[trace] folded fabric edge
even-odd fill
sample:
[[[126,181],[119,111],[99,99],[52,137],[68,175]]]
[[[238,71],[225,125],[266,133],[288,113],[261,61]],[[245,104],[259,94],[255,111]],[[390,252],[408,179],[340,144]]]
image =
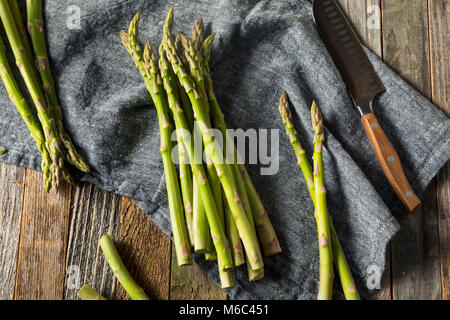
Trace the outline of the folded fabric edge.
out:
[[[423,163],[416,177],[411,184],[412,188],[419,193],[422,193],[444,165],[450,160],[450,126],[447,126],[447,128],[440,137],[434,145],[435,152],[432,153]],[[403,206],[401,202],[397,198],[397,200],[390,209],[394,214],[406,214],[406,211]]]

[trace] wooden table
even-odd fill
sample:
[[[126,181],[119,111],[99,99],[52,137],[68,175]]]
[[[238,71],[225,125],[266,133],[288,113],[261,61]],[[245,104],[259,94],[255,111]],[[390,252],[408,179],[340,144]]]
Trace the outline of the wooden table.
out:
[[[171,242],[131,200],[101,190],[87,183],[74,187],[65,185],[58,194],[47,194],[42,187],[41,174],[35,171],[0,163],[0,299],[76,299],[77,284],[88,283],[109,298],[122,299],[126,296],[112,276],[96,243],[102,234],[108,233],[118,240],[118,248],[131,272],[153,299],[227,299],[226,294],[206,278],[196,266],[180,269],[175,266]],[[449,21],[450,6],[447,0],[340,0],[364,42],[388,64],[443,110],[449,113]],[[450,240],[449,236],[450,218],[450,167],[448,163],[422,195],[423,207],[412,215],[405,214],[401,219],[402,230],[390,245],[388,265],[381,289],[373,297],[378,299],[449,299]]]

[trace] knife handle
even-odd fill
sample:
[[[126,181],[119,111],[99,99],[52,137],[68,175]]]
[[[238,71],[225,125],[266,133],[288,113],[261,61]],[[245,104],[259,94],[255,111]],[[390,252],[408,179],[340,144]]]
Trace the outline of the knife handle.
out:
[[[411,187],[404,173],[400,159],[392,144],[382,129],[374,113],[369,113],[362,116],[362,121],[377,157],[386,176],[398,197],[409,212],[411,212],[421,204],[419,199]]]

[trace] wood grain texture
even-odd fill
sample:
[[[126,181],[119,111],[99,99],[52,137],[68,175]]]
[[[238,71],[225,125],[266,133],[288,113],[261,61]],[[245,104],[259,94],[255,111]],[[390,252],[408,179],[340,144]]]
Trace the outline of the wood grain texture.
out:
[[[47,193],[43,186],[41,173],[33,170],[27,169],[26,175],[20,236],[16,276],[15,292],[14,299],[62,299],[64,286],[66,249],[70,208],[70,199],[71,187],[65,183],[62,183],[58,192]]]
[[[338,1],[358,35],[363,44],[366,46],[379,57],[383,57],[382,42],[382,30],[381,7],[381,0],[367,0],[363,1],[345,0],[338,0]],[[381,288],[373,292],[371,299],[378,300],[392,300],[391,275],[391,258],[390,245],[388,245],[386,267],[381,283]]]
[[[427,2],[423,0],[382,0],[382,7],[383,35],[383,53],[384,61],[420,92],[427,97],[431,99],[430,67],[429,50]]]
[[[392,263],[393,279],[393,298],[398,300],[411,299],[435,300],[441,298],[441,289],[440,266],[436,194],[436,183],[434,179],[433,181],[422,195],[423,203],[421,207],[411,215],[406,214],[399,217],[399,222],[402,227],[396,238],[392,242],[392,254],[393,259]]]
[[[436,183],[433,181],[422,196],[423,203],[421,208],[411,215],[404,215],[398,218],[402,228],[397,237],[391,242],[392,256],[393,299],[437,299],[441,298],[440,277],[440,267],[436,195]],[[423,94],[431,99],[431,84],[428,27],[428,9],[427,2],[422,0],[407,1],[403,0],[391,1],[383,0],[382,5],[383,33],[383,54],[385,61],[404,78]]]
[[[367,114],[362,117],[362,122],[370,140],[376,155],[385,175],[398,197],[409,212],[413,212],[421,203],[419,199],[410,185],[405,175],[401,161],[394,147],[385,133],[373,112]]]
[[[449,30],[450,5],[449,1],[444,1],[428,0],[429,7],[430,43],[432,94],[432,101],[450,116],[450,83],[449,79],[450,73],[450,39],[448,35]],[[441,266],[442,298],[446,300],[450,300],[450,253],[449,249],[450,245],[450,166],[448,162],[437,176],[437,193],[440,246]]]
[[[171,244],[170,240],[150,219],[133,201],[128,198],[122,197],[120,207],[120,228],[118,238],[114,239],[118,251],[129,271],[136,281],[144,290],[151,299],[169,299]],[[118,282],[116,280],[116,299],[128,299],[127,295]]]
[[[0,163],[0,300],[8,300],[13,298],[16,273],[17,258],[19,241],[21,217],[24,185],[25,173],[25,169],[11,165]]]
[[[110,298],[115,296],[115,282],[113,274],[109,271],[109,266],[104,257],[101,250],[98,245],[99,238],[105,234],[109,234],[116,238],[119,230],[120,196],[109,192],[104,191],[88,183],[85,183],[73,188],[72,193],[72,204],[69,231],[66,265],[66,276],[64,292],[64,299],[78,299],[77,294],[78,289],[84,284],[88,284],[106,297]]]
[[[346,14],[354,29],[363,43],[367,47],[380,57],[382,57],[382,42],[381,31],[382,27],[381,16],[381,7],[380,0],[337,0]]]
[[[227,300],[227,294],[201,271],[202,270],[196,265],[178,267],[176,260],[176,256],[174,253],[174,249],[172,249],[172,268],[171,275],[170,298],[172,300]]]

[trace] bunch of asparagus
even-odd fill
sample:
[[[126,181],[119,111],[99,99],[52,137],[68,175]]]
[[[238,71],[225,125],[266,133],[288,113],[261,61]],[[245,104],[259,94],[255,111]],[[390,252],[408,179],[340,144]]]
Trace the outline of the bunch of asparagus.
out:
[[[309,190],[310,196],[315,207],[315,217],[317,226],[319,247],[320,271],[318,300],[331,300],[334,274],[333,269],[333,262],[338,273],[345,296],[347,300],[359,300],[360,298],[356,287],[342,247],[334,227],[332,219],[328,212],[326,198],[326,191],[324,179],[324,171],[322,151],[325,138],[323,127],[323,120],[322,115],[316,103],[314,101],[311,108],[311,116],[314,133],[314,141],[313,170],[299,139],[298,134],[292,122],[292,115],[290,110],[286,92],[284,92],[280,98],[279,107],[279,111],[286,129],[286,133],[289,138],[297,158],[297,163],[302,172]]]
[[[160,150],[163,161],[173,235],[178,265],[192,264],[191,247],[198,253],[205,254],[206,260],[217,260],[222,287],[227,288],[234,286],[233,268],[246,263],[250,281],[261,279],[264,275],[262,252],[267,256],[281,251],[277,237],[259,196],[243,164],[238,163],[238,156],[234,143],[217,143],[210,129],[215,128],[221,132],[225,141],[229,141],[224,117],[215,95],[209,67],[210,54],[215,33],[205,38],[203,22],[200,18],[193,28],[192,40],[180,33],[173,37],[172,33],[173,11],[171,7],[165,22],[162,42],[159,48],[159,61],[149,41],[142,52],[138,37],[139,12],[133,19],[127,32],[122,30],[120,35],[123,43],[139,70],[157,110],[160,130]],[[190,139],[199,132],[203,141],[206,162],[202,163],[203,157],[194,150],[194,145]],[[172,145],[171,137],[172,129],[176,129],[177,146],[179,155],[178,175],[176,166],[171,156]],[[233,152],[234,162],[225,163],[225,153]]]
[[[65,166],[64,160],[84,172],[89,172],[89,167],[76,150],[70,138],[64,130],[62,119],[62,110],[57,97],[48,59],[44,30],[42,0],[27,1],[27,20],[28,32],[31,39],[31,44],[22,20],[17,0],[0,0],[0,16],[19,71],[31,96],[36,109],[38,121],[35,117],[34,113],[24,98],[13,74],[6,55],[6,47],[0,38],[0,75],[10,98],[24,120],[42,156],[41,166],[43,173],[45,189],[49,191],[53,186],[57,190],[61,179],[73,184],[73,179]]]

